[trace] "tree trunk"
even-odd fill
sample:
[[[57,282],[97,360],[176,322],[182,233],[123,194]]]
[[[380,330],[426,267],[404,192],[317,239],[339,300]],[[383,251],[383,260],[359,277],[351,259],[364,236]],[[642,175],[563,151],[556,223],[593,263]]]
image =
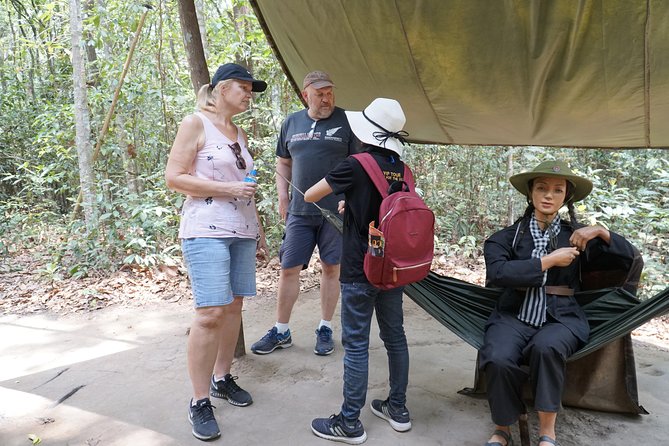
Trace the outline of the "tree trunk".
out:
[[[90,67],[89,77],[89,81],[91,85],[95,86],[98,84],[99,68],[96,50],[94,45],[88,43],[94,38],[91,35],[90,30],[87,30],[85,34],[86,34],[86,40],[85,47],[87,56],[88,64],[89,69]],[[90,14],[94,9],[95,5],[94,0],[87,0],[85,6],[85,13]]]
[[[70,0],[70,23],[72,43],[73,88],[74,96],[75,142],[77,150],[81,190],[83,201],[83,208],[86,227],[88,232],[97,227],[97,214],[95,206],[95,185],[92,161],[92,151],[90,137],[90,122],[86,86],[86,76],[82,46],[82,25],[81,8],[79,0]]]
[[[508,190],[507,209],[508,225],[511,225],[515,219],[513,207],[514,187],[508,182]],[[506,178],[510,178],[513,174],[514,169],[513,156],[514,152],[513,148],[509,148],[507,155],[507,172]]]
[[[122,157],[127,188],[130,194],[138,195],[140,191],[138,180],[138,169],[135,161],[136,153],[135,144],[129,142],[127,134],[125,130],[125,115],[119,112],[116,117],[116,131],[118,140],[119,150]]]
[[[204,2],[204,0],[195,0],[194,4],[196,9],[196,13],[198,21],[200,34],[202,42],[204,56],[206,61],[209,57],[208,42],[206,32],[206,25],[205,27],[206,20]]]
[[[194,90],[196,94],[202,85],[209,83],[210,79],[201,38],[194,1],[195,0],[179,0],[179,13],[183,39],[190,70],[190,75]]]

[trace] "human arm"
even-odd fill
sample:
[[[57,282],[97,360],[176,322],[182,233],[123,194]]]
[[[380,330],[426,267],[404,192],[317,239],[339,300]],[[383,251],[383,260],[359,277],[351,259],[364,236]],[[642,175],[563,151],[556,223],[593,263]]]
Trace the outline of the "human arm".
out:
[[[279,203],[279,210],[281,217],[284,221],[286,220],[288,208],[290,200],[289,193],[289,184],[287,180],[292,180],[292,158],[287,158],[277,157],[276,170],[277,174],[276,177],[276,181]]]
[[[484,244],[484,255],[486,266],[486,285],[494,287],[528,287],[541,286],[543,278],[541,259],[531,258],[531,248],[528,254],[526,249],[519,250],[520,258],[515,258],[512,254],[511,246],[513,239],[515,228],[507,228],[492,235]]]
[[[252,198],[257,187],[254,183],[213,181],[193,176],[190,172],[198,151],[204,145],[204,128],[201,120],[196,115],[188,115],[180,125],[172,147],[170,153],[165,171],[165,178],[167,186],[172,190],[188,195],[196,197],[231,196],[233,197]]]
[[[324,197],[333,192],[332,187],[328,183],[324,177],[318,182],[307,190],[305,194],[304,198],[306,202],[316,202],[320,200]]]

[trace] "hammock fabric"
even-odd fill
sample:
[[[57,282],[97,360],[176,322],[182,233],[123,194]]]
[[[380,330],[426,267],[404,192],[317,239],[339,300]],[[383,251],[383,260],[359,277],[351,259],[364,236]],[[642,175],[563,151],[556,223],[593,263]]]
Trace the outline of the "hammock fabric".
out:
[[[591,331],[589,342],[570,358],[567,373],[567,383],[563,400],[564,405],[607,411],[631,413],[647,413],[638,403],[636,388],[636,376],[630,332],[653,318],[669,312],[669,287],[648,300],[640,301],[625,288],[607,288],[591,291],[583,291],[576,294],[589,320]],[[503,289],[486,288],[431,272],[426,279],[405,287],[405,293],[428,313],[466,342],[478,350],[483,345],[484,327]],[[467,390],[463,393],[480,393],[485,391],[484,382],[477,371],[475,388]],[[627,273],[607,272],[608,277],[631,277]],[[627,289],[635,291],[636,282],[631,288],[629,280],[625,282]],[[620,389],[624,389],[624,395],[615,395]],[[638,280],[640,265],[635,275]]]

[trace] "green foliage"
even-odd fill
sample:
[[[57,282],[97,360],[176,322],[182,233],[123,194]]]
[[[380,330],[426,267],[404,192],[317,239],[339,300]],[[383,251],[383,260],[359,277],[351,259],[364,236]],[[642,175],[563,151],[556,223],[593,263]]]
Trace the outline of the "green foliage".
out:
[[[69,7],[64,0],[39,0],[32,2],[5,2],[0,4],[0,249],[0,256],[39,246],[50,254],[41,273],[53,279],[64,276],[80,277],[129,265],[141,268],[178,261],[180,248],[177,239],[178,215],[184,196],[167,190],[162,175],[179,121],[194,110],[194,98],[174,0],[159,1],[149,13],[123,87],[109,132],[104,136],[99,160],[95,164],[100,222],[96,229],[87,233],[79,216],[70,215],[79,191],[78,162],[74,145],[74,126],[70,54]],[[508,163],[511,158],[514,173],[530,169],[543,160],[558,156],[592,179],[596,190],[578,209],[582,221],[601,224],[630,238],[645,257],[644,294],[649,295],[668,284],[666,251],[669,238],[669,163],[665,150],[576,150],[534,147],[519,148],[417,145],[407,149],[405,158],[412,166],[420,189],[437,216],[437,249],[445,255],[468,260],[480,258],[485,238],[520,215],[527,203],[508,185]],[[220,63],[234,61],[248,65],[256,77],[267,80],[270,88],[255,97],[252,110],[234,119],[246,131],[259,173],[257,203],[271,252],[276,255],[284,228],[278,213],[274,175],[276,138],[283,118],[303,106],[275,59],[247,0],[202,1],[208,47],[207,60],[212,73]],[[145,10],[141,3],[111,1],[86,3],[84,34],[88,52],[88,97],[94,146],[123,70],[129,46]]]

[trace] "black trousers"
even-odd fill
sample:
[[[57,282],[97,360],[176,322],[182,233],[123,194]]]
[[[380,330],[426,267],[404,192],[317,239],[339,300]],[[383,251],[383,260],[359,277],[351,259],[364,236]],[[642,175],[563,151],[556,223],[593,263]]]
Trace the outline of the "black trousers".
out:
[[[484,344],[480,351],[479,368],[485,372],[487,384],[487,394],[493,422],[497,425],[506,426],[516,423],[520,414],[527,412],[522,397],[522,387],[528,378],[535,398],[534,403],[536,410],[546,412],[557,412],[560,408],[565,379],[566,360],[579,346],[579,341],[569,329],[548,315],[546,323],[540,328],[532,327],[517,319],[516,314],[496,312],[488,323],[484,339]],[[522,367],[529,366],[529,373]]]

